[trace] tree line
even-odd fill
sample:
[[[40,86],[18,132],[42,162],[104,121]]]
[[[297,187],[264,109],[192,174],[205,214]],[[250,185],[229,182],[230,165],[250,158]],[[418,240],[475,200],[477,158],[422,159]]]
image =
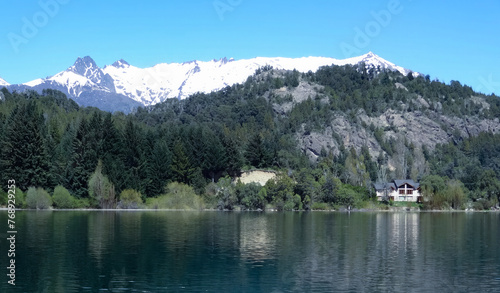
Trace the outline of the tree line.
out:
[[[463,208],[467,202],[472,202],[476,208],[488,208],[498,203],[499,169],[495,155],[498,136],[486,133],[474,138],[439,146],[434,150],[418,150],[426,168],[418,169],[413,161],[417,153],[414,147],[402,138],[392,140],[383,138],[383,130],[365,125],[376,136],[385,152],[373,158],[366,147],[345,149],[339,137],[340,151],[336,155],[325,149],[313,163],[297,146],[297,132],[321,129],[341,112],[356,124],[356,114],[359,109],[374,117],[388,108],[400,109],[402,101],[417,108],[417,96],[425,97],[431,105],[429,110],[461,117],[472,115],[482,118],[499,117],[499,97],[481,95],[457,82],[446,85],[427,76],[405,76],[395,72],[368,69],[362,66],[324,66],[317,73],[279,72],[270,67],[262,68],[245,82],[208,94],[198,93],[185,100],[172,99],[156,105],[138,109],[133,114],[107,113],[95,108],[83,108],[60,92],[46,89],[41,94],[31,91],[19,93],[1,89],[3,98],[0,104],[0,162],[2,183],[14,177],[21,192],[28,198],[47,198],[43,191],[61,200],[76,201],[83,207],[114,207],[120,204],[124,207],[149,202],[152,206],[168,202],[167,206],[182,202],[176,194],[185,194],[197,208],[201,199],[206,207],[232,209],[237,206],[250,209],[264,209],[270,206],[280,209],[324,209],[341,206],[363,206],[373,195],[370,183],[389,177],[414,177],[422,181],[423,191],[435,208]],[[319,86],[317,95],[297,104],[286,114],[275,112],[273,105],[286,102],[286,98],[272,94],[273,89],[298,87],[301,81]],[[254,168],[278,170],[280,175],[263,186],[236,184],[232,181],[241,171]],[[408,167],[399,173],[385,174],[388,158],[402,153]],[[491,106],[486,108],[466,100],[472,95],[480,95]],[[408,90],[394,88],[395,81],[401,84]],[[452,196],[444,193],[454,188]]]

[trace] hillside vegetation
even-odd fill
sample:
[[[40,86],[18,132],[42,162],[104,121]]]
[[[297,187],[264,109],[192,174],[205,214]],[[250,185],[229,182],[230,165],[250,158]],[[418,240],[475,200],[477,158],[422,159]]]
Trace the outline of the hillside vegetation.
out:
[[[27,191],[30,187],[42,188],[52,194],[56,186],[61,186],[71,194],[75,206],[109,207],[120,206],[120,194],[126,190],[127,206],[137,207],[144,202],[161,202],[150,198],[174,198],[167,185],[177,181],[184,193],[198,196],[205,203],[193,198],[194,207],[260,209],[271,207],[282,209],[327,209],[340,206],[363,207],[372,198],[371,183],[399,178],[410,178],[421,182],[428,208],[466,208],[486,209],[498,204],[500,192],[500,135],[500,101],[497,96],[480,94],[456,81],[446,85],[427,76],[415,76],[366,68],[362,66],[323,67],[317,72],[278,71],[268,67],[261,68],[245,82],[210,94],[196,94],[185,100],[172,99],[154,106],[137,109],[133,114],[109,113],[93,108],[82,108],[58,91],[46,90],[40,95],[34,92],[12,93],[3,88],[0,95],[1,178],[4,191],[8,179],[15,179],[20,190]],[[277,170],[279,175],[264,185],[231,182],[242,170],[257,169]],[[139,204],[130,203],[128,194],[140,194]]]

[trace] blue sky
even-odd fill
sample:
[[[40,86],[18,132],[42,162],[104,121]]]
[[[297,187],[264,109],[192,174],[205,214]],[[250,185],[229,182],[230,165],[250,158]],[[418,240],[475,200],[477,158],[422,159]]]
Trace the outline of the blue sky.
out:
[[[340,59],[372,52],[398,65],[427,74],[442,81],[458,80],[482,92],[500,94],[500,0],[470,1],[432,1],[422,0],[346,1],[322,0],[300,1],[228,0],[158,1],[72,0],[41,0],[37,1],[4,1],[0,23],[0,76],[10,83],[21,83],[60,72],[73,64],[77,57],[91,56],[101,67],[122,58],[139,67],[147,67],[164,62],[168,63],[229,57],[244,59],[260,56],[275,57],[327,56]]]

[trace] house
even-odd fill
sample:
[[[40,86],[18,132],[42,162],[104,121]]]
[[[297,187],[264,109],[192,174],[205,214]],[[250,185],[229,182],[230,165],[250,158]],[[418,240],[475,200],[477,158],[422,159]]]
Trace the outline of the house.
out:
[[[415,182],[409,178],[405,180],[393,180],[392,182],[382,183],[375,183],[374,186],[376,193],[377,198],[379,201],[386,200],[400,201],[417,202],[422,202],[423,200],[420,190],[420,184]]]

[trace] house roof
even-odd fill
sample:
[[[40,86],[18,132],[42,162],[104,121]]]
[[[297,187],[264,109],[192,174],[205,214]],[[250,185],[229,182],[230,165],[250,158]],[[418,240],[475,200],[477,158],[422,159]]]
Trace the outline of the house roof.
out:
[[[417,183],[410,179],[405,179],[407,180],[394,180],[395,185],[398,187],[403,186],[401,185],[407,184],[411,186],[415,189],[418,189],[419,187],[419,183]]]
[[[393,182],[389,182],[387,183],[375,183],[373,184],[375,189],[378,190],[388,190],[392,188],[392,189],[396,189],[396,187]]]
[[[419,188],[420,184],[415,182],[414,181],[410,179],[405,179],[407,180],[394,180],[393,182],[381,183],[376,183],[372,184],[377,191],[382,190],[387,190],[391,189],[391,188],[395,190],[399,187],[404,185],[405,184],[412,186],[415,190]]]

